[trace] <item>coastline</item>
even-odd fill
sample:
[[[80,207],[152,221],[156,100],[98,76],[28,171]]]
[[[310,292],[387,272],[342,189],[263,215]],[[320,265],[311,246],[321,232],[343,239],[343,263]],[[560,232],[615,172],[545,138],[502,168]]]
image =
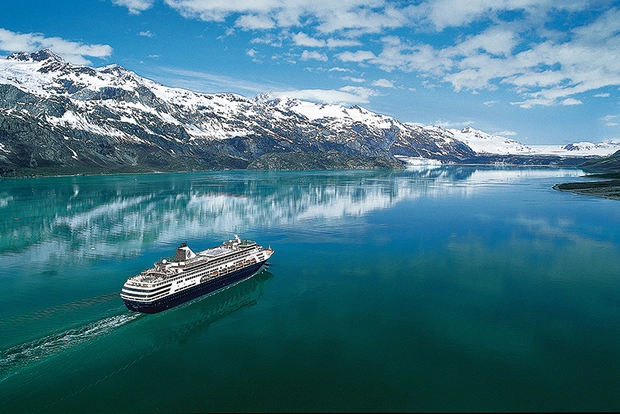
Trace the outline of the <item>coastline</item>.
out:
[[[574,194],[592,196],[596,197],[616,200],[620,200],[620,179],[612,179],[597,181],[575,182],[563,183],[554,185],[553,188],[560,191],[574,193]]]

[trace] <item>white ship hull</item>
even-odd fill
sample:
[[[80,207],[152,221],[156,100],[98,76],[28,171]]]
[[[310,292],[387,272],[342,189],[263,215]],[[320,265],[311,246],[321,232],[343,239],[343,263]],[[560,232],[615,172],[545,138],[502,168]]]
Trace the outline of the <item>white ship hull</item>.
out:
[[[136,276],[129,278],[124,285],[120,296],[129,310],[144,313],[156,313],[173,307],[193,299],[210,293],[249,277],[257,273],[273,253],[272,248],[264,248],[251,241],[243,240],[238,238],[225,242],[220,246],[200,252],[196,254],[183,244],[177,249],[177,253],[172,261],[163,260]]]

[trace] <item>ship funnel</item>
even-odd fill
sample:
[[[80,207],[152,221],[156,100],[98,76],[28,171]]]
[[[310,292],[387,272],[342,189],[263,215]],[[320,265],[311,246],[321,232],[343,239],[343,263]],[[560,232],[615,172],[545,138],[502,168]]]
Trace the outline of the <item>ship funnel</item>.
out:
[[[196,254],[185,244],[187,243],[182,243],[180,247],[177,248],[176,253],[174,257],[174,261],[185,261],[192,258],[196,257]]]

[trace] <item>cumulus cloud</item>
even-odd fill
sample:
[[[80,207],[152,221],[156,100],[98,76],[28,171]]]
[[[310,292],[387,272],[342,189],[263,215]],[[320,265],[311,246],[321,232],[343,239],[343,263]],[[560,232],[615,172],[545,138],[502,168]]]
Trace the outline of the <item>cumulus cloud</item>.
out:
[[[588,0],[471,0],[464,2],[449,0],[422,0],[413,4],[383,0],[296,0],[292,1],[272,0],[163,0],[167,5],[186,17],[212,22],[224,22],[238,29],[263,32],[266,36],[253,39],[273,39],[262,44],[281,47],[284,42],[294,48],[303,48],[302,59],[329,60],[332,48],[344,48],[332,56],[349,67],[373,65],[386,72],[413,72],[421,77],[424,86],[448,83],[457,91],[495,90],[501,87],[509,89],[519,97],[513,104],[526,108],[541,105],[575,105],[581,103],[580,94],[620,84],[620,62],[617,58],[620,46],[620,10],[609,0],[592,1]],[[112,0],[135,13],[148,9],[155,0]],[[284,57],[301,53],[298,49],[278,55]],[[326,48],[325,53],[314,52],[310,49]],[[457,35],[446,28],[459,28]],[[372,42],[366,42],[372,34]]]
[[[585,0],[568,0],[559,2],[555,0],[471,0],[467,1],[435,0],[422,3],[420,7],[430,23],[439,31],[449,27],[460,27],[486,19],[497,17],[501,12],[517,12],[537,18],[546,14],[551,11],[577,11],[585,9],[590,6],[592,2]]]
[[[561,105],[566,106],[578,105],[583,104],[583,102],[579,100],[572,98],[567,98],[561,101]]]
[[[300,33],[293,34],[292,37],[294,44],[304,47],[323,48],[340,48],[345,47],[358,46],[362,44],[358,40],[350,39],[337,39],[335,38],[319,39],[311,37],[305,33],[299,32]]]
[[[394,84],[390,81],[386,79],[377,79],[379,80],[375,80],[372,84],[374,86],[385,88],[394,88]]]
[[[373,52],[369,51],[360,50],[355,52],[347,51],[337,54],[336,57],[340,60],[344,62],[356,62],[373,61],[377,58]]]
[[[112,3],[123,7],[127,7],[131,14],[138,14],[152,7],[154,0],[112,0]]]
[[[351,69],[344,68],[340,67],[333,67],[328,70],[328,72],[351,72]]]
[[[302,32],[292,35],[292,39],[296,45],[306,47],[326,47],[326,41],[322,40],[315,39]]]
[[[263,15],[250,15],[245,15],[238,18],[235,24],[240,27],[244,30],[264,30],[271,29],[275,27],[275,23],[269,16]]]
[[[319,52],[313,51],[304,50],[301,57],[302,60],[312,60],[327,61],[328,59],[327,55],[324,54]]]
[[[291,1],[269,0],[238,0],[234,1],[220,0],[205,1],[195,0],[165,0],[166,4],[178,11],[181,15],[206,21],[214,21],[221,22],[232,16],[239,16],[236,24],[241,27],[250,30],[256,29],[256,21],[265,22],[270,20],[275,28],[289,28],[295,26],[302,26],[307,19],[311,19],[316,22],[316,30],[322,33],[331,33],[354,30],[360,33],[377,33],[386,28],[401,27],[409,21],[412,9],[408,6],[398,7],[390,2],[383,0],[341,0],[337,1],[319,0],[299,0]]]
[[[367,88],[355,86],[346,86],[337,90],[329,89],[312,89],[294,90],[275,92],[269,93],[277,97],[287,97],[316,102],[335,104],[346,105],[365,104],[369,102],[369,97],[378,95],[377,91]]]
[[[86,58],[86,56],[101,58],[105,58],[111,55],[113,50],[111,46],[96,44],[91,45],[70,41],[56,37],[46,37],[42,34],[36,33],[17,33],[4,29],[0,28],[0,49],[9,52],[32,52],[47,48],[51,49],[66,60],[72,63],[84,65],[91,64],[91,61]]]
[[[613,85],[620,85],[620,61],[616,58],[620,41],[620,9],[614,8],[607,11],[590,24],[576,28],[566,36],[557,38],[550,36],[535,43],[516,32],[516,26],[512,24],[499,24],[479,33],[465,38],[453,45],[439,48],[429,44],[417,43],[394,36],[386,36],[382,39],[383,48],[379,55],[367,50],[345,51],[335,56],[343,62],[355,62],[376,65],[386,71],[418,72],[452,84],[456,91],[467,90],[476,91],[482,89],[493,90],[504,84],[511,87],[526,100],[512,103],[525,108],[541,105],[573,105],[582,103],[575,95]]]

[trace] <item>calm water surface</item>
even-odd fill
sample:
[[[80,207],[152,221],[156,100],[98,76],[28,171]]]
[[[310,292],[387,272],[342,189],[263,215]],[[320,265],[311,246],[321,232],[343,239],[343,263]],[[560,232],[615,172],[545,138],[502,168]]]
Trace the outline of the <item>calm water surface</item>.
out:
[[[451,167],[400,172],[230,172],[0,180],[0,412],[392,411],[620,410],[620,202],[554,192],[553,183],[580,179],[581,171],[556,169],[495,169]],[[168,255],[183,241],[201,251],[237,234],[276,249],[267,270],[228,289],[154,316],[127,312],[118,294],[126,278]]]

